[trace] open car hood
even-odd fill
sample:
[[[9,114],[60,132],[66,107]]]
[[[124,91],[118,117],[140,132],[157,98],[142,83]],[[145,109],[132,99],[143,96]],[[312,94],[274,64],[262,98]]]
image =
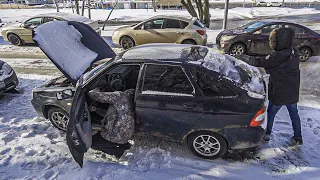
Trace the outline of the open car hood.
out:
[[[108,58],[112,58],[116,56],[114,52],[107,43],[103,40],[101,36],[96,33],[91,27],[85,24],[79,22],[73,21],[53,21],[55,22],[46,23],[35,28],[32,33],[33,39],[40,48],[56,66],[69,80],[74,86],[79,78],[96,62],[103,59]]]

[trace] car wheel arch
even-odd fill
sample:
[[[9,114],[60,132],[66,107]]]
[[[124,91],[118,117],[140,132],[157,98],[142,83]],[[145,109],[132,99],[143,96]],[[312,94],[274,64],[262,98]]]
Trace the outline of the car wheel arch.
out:
[[[14,35],[15,35],[21,40],[23,44],[25,43],[23,39],[22,40],[21,36],[16,33],[9,31],[7,32],[6,33],[7,38],[9,41],[9,35],[13,34]]]
[[[56,105],[51,104],[47,104],[43,106],[42,111],[45,118],[48,119],[49,117],[49,115],[48,114],[50,109],[53,108],[57,108],[61,109],[66,112],[68,113],[68,111],[67,111],[63,108]]]
[[[124,34],[126,35],[121,35],[119,39],[119,43],[121,46],[121,42],[124,37],[128,37],[132,39],[134,41],[134,45],[137,46],[136,40],[130,35]]]
[[[222,137],[227,143],[227,149],[230,149],[232,146],[232,142],[230,138],[225,134],[221,131],[223,130],[207,129],[200,129],[198,130],[194,130],[190,131],[184,136],[183,137],[182,142],[186,142],[185,143],[189,140],[188,139],[192,134],[200,132],[209,132],[217,135]]]
[[[306,48],[310,50],[311,51],[311,55],[309,56],[312,56],[314,52],[314,50],[311,46],[307,45],[302,45],[304,46],[301,46],[297,49],[299,50],[303,48]]]
[[[195,44],[196,46],[198,44],[196,40],[191,38],[185,38],[187,39],[183,39],[180,44],[184,44],[184,42],[189,41],[193,41]]]

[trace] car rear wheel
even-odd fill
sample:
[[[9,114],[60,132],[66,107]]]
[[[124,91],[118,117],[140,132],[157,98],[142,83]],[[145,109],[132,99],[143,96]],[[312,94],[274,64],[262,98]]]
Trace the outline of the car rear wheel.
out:
[[[227,143],[225,139],[221,136],[217,134],[213,133],[209,131],[201,131],[191,134],[188,138],[188,146],[192,153],[196,155],[197,156],[207,159],[214,159],[218,158],[222,156],[226,153],[227,149]]]
[[[53,107],[55,108],[50,108],[48,112],[48,117],[52,124],[57,128],[63,131],[65,131],[67,130],[67,126],[69,119],[69,115],[63,110],[59,108],[57,108]]]
[[[311,53],[312,53],[310,48],[306,47],[303,47],[299,49],[299,58],[301,62],[305,62],[306,61],[311,57]]]
[[[230,54],[240,55],[241,54],[245,54],[246,52],[246,48],[244,44],[240,43],[236,43],[232,45],[230,49]]]
[[[130,37],[126,36],[124,36],[123,38],[122,36],[120,43],[123,49],[129,49],[135,46],[134,40]]]
[[[8,36],[8,40],[14,45],[20,46],[24,44],[23,43],[19,36],[18,36],[14,34],[9,34]]]
[[[180,44],[185,44],[196,45],[197,43],[193,40],[185,40]]]

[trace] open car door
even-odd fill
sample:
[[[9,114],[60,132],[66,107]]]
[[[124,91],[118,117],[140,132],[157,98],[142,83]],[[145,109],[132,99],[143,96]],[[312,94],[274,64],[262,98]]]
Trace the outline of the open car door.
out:
[[[69,122],[67,126],[67,144],[72,155],[75,160],[80,166],[82,169],[83,165],[83,157],[85,152],[91,147],[92,141],[92,135],[91,120],[89,110],[85,99],[85,95],[83,91],[83,82],[81,77],[77,85],[76,91],[74,95],[70,114],[70,118]]]
[[[93,63],[106,58],[112,58],[116,55],[106,42],[89,26],[80,22],[70,21],[53,21],[39,26],[33,30],[33,39],[40,48],[56,66],[69,80],[74,86],[77,82],[77,89],[74,95],[71,109],[70,118],[67,128],[67,142],[70,152],[77,163],[82,167],[84,154],[91,146],[92,142],[91,121],[90,116],[86,102],[85,95],[83,88],[83,75],[93,64]],[[57,99],[63,99],[63,96],[71,96],[73,95],[72,91],[68,93],[62,92],[57,93]]]

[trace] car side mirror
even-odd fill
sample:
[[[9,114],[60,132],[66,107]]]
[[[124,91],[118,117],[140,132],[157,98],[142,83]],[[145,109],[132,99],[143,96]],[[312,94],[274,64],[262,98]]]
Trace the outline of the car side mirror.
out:
[[[22,26],[25,28],[27,28],[31,27],[32,24],[23,24]]]
[[[72,98],[74,94],[74,93],[71,89],[67,89],[62,91],[61,91],[56,94],[56,98],[59,100],[64,100],[65,99]]]

